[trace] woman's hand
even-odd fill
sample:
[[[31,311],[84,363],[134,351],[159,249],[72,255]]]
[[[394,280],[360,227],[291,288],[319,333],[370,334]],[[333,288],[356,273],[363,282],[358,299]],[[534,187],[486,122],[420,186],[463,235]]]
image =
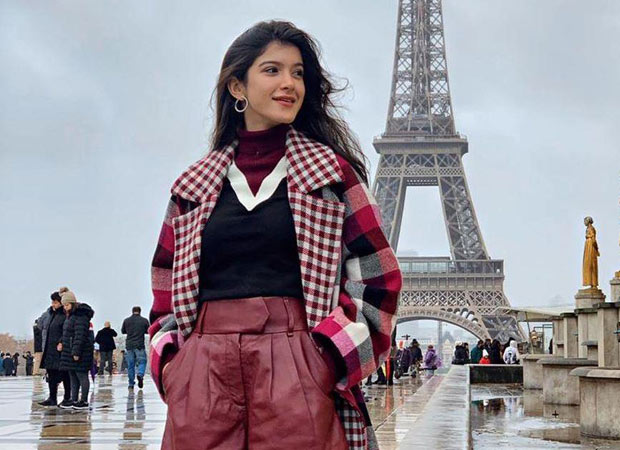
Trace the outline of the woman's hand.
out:
[[[171,361],[167,362],[164,366],[162,370],[162,380],[163,380],[165,372],[168,367],[170,363],[170,362]]]
[[[57,347],[57,351],[62,352],[63,347],[62,344],[63,343],[58,343],[56,349]]]
[[[77,361],[81,358],[77,355],[73,355],[73,360],[75,361]]]

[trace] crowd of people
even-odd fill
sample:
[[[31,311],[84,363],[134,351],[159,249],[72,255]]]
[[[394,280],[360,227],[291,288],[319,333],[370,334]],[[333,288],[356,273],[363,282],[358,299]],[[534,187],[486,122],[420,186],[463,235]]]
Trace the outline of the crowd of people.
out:
[[[376,373],[377,378],[374,382],[372,375],[368,377],[365,384],[369,386],[373,384],[384,385],[393,385],[393,379],[409,375],[414,378],[423,371],[430,375],[434,374],[435,370],[442,367],[443,363],[433,344],[428,345],[424,355],[417,339],[413,339],[408,347],[401,341],[397,347],[393,344],[391,353],[385,365],[385,370],[381,366]],[[456,341],[451,364],[457,365],[474,364],[520,364],[520,356],[517,341],[511,338],[503,345],[496,339],[479,340],[476,346],[470,351],[468,342]]]
[[[20,354],[17,352],[13,353],[13,354],[1,352],[0,355],[0,376],[16,376],[17,374],[18,366],[20,365]],[[26,351],[24,355],[21,355],[21,359],[25,359],[25,365],[26,375],[32,375],[33,371],[34,358],[30,351]]]
[[[520,354],[518,350],[518,342],[513,338],[509,338],[508,342],[502,344],[496,339],[478,340],[477,344],[471,352],[471,356],[467,355],[462,357],[469,359],[464,362],[460,359],[456,364],[465,364],[469,363],[476,364],[520,364]],[[456,349],[455,354],[456,357]]]
[[[408,346],[404,346],[402,340],[397,347],[393,342],[390,357],[386,360],[385,371],[381,366],[376,373],[378,379],[374,382],[372,375],[368,377],[365,384],[369,386],[373,384],[382,385],[394,385],[394,379],[403,376],[417,377],[423,371],[430,375],[443,365],[441,358],[432,344],[428,345],[425,353],[423,355],[419,342],[414,338]]]
[[[113,353],[116,348],[115,338],[119,335],[111,326],[110,322],[106,321],[95,337],[92,321],[95,312],[91,306],[78,300],[73,292],[64,286],[51,294],[51,304],[35,322],[35,352],[41,351],[40,368],[45,370],[49,391],[49,397],[38,404],[42,406],[66,409],[86,410],[90,408],[88,397],[90,387],[89,372],[93,379],[96,374],[103,375],[105,371],[113,375]],[[141,315],[141,308],[137,306],[132,309],[132,315],[125,319],[122,325],[121,333],[127,335],[125,348],[122,352],[124,361],[121,366],[126,365],[129,379],[129,388],[133,390],[136,377],[136,365],[138,366],[137,377],[139,389],[143,389],[146,366],[146,352],[144,335],[148,333],[149,321]],[[62,383],[64,391],[63,400],[58,404],[58,388]],[[32,374],[32,355],[26,362]],[[15,372],[14,364],[9,363],[9,369]],[[8,371],[5,357],[5,374]]]

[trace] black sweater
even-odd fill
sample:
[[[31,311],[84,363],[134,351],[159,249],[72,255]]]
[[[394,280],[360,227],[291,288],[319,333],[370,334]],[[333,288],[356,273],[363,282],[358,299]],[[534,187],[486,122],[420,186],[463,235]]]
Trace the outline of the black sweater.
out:
[[[286,174],[287,162],[285,156],[285,129],[280,127],[265,131],[241,133],[239,147],[235,161],[229,170],[217,203],[203,230],[201,245],[200,286],[200,302],[216,300],[262,296],[286,296],[304,299],[294,223],[288,200]]]

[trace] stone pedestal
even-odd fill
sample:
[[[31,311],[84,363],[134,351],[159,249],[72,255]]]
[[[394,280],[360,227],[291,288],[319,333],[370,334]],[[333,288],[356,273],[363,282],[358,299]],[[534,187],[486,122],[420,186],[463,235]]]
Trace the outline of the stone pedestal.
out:
[[[578,291],[575,297],[575,301],[576,307],[575,312],[578,317],[578,357],[587,359],[598,360],[598,340],[599,334],[596,305],[605,301],[605,295],[599,288],[586,288]]]
[[[596,368],[597,361],[575,358],[562,358],[553,357],[541,359],[536,363],[543,366],[543,402],[546,403],[565,405],[579,405],[580,401],[579,388],[579,377],[570,376],[570,372],[574,369],[580,367],[585,367]]]
[[[615,277],[610,281],[610,301],[613,302],[620,302],[620,271],[619,271],[615,273]]]
[[[598,365],[601,367],[616,367],[620,366],[620,346],[618,340],[620,336],[618,332],[620,320],[620,302],[613,303],[607,302],[608,303],[599,304],[597,310],[597,325],[599,337],[598,340]]]
[[[597,304],[605,301],[605,295],[600,289],[596,288],[585,288],[579,290],[575,296],[576,304],[576,309],[591,308]]]
[[[577,314],[578,330],[578,357],[583,358],[594,360],[598,360],[598,340],[599,336],[597,308],[593,307],[587,308],[575,309],[575,313]]]
[[[554,356],[564,356],[563,328],[563,320],[560,316],[552,318],[553,332],[553,341],[552,350]]]
[[[577,315],[574,313],[561,313],[562,321],[562,338],[561,342],[563,350],[563,354],[559,353],[555,356],[562,356],[565,358],[578,358],[579,354],[578,347],[578,328]]]
[[[543,366],[537,363],[539,360],[553,357],[553,355],[543,354],[527,354],[522,357],[523,371],[523,385],[524,389],[543,389]]]
[[[620,439],[620,368],[609,369],[581,367],[571,371],[571,378],[578,378],[580,389],[580,428],[582,434],[599,438],[612,439]]]

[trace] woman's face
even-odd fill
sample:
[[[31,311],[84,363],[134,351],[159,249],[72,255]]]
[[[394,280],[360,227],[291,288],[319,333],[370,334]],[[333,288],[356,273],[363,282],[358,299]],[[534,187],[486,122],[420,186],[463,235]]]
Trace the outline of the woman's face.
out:
[[[65,303],[67,304],[63,304],[64,309],[66,312],[70,312],[72,308],[72,303]]]
[[[269,44],[264,53],[257,58],[249,68],[245,85],[234,78],[229,84],[229,89],[234,98],[240,98],[243,94],[248,100],[248,106],[244,113],[243,112],[247,131],[255,131],[267,129],[283,123],[293,123],[302,105],[305,94],[305,88],[303,76],[303,61],[299,50],[296,46],[275,41]],[[243,102],[239,102],[241,107]]]

